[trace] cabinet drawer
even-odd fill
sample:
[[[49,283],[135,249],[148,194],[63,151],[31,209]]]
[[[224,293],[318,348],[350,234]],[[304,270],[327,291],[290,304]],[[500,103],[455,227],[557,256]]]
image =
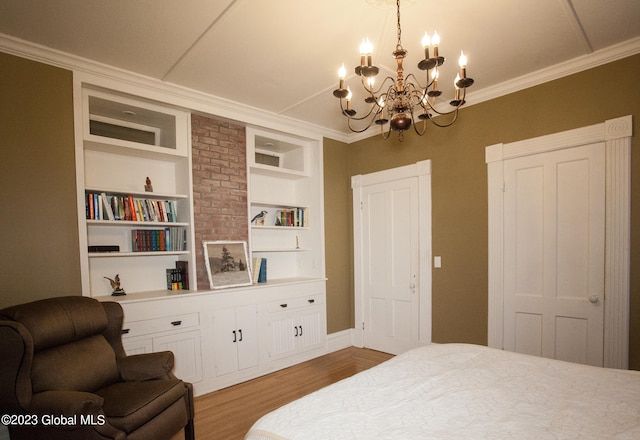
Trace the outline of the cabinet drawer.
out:
[[[302,297],[284,299],[276,302],[272,302],[268,304],[268,310],[270,313],[283,311],[288,310],[293,310],[317,305],[323,303],[323,294],[318,294],[316,295],[310,295]]]
[[[178,315],[154,319],[128,322],[123,323],[122,338],[138,336],[162,332],[171,330],[195,327],[199,325],[199,313],[192,313],[190,314]]]

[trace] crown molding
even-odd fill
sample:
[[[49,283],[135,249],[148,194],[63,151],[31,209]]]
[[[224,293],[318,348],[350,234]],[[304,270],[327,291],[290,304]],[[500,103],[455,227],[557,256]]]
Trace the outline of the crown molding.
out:
[[[59,51],[0,33],[0,51],[35,61],[66,69],[96,81],[107,84],[111,83],[131,87],[132,93],[146,91],[152,95],[160,93],[172,104],[194,111],[229,119],[242,123],[279,130],[300,136],[318,139],[325,137],[348,144],[380,134],[376,126],[362,133],[346,133],[267,111],[188,88],[135,73]],[[467,107],[586,70],[640,53],[640,37],[632,39],[556,65],[527,74],[503,83],[469,92]]]
[[[112,88],[121,92],[134,94],[150,99],[159,99],[160,95],[165,103],[184,108],[191,111],[228,119],[241,123],[277,130],[307,138],[321,140],[324,136],[346,142],[346,136],[337,131],[332,131],[317,125],[250,106],[181,86],[80,57],[0,33],[0,51],[23,58],[72,71],[76,81],[89,83],[99,87]]]

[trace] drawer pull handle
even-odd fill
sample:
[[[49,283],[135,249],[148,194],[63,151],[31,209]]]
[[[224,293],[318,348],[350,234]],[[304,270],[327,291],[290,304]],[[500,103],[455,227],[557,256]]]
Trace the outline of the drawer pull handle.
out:
[[[128,329],[123,329],[121,330],[121,334],[128,334],[130,331],[130,329],[126,328]]]
[[[236,330],[234,330],[232,331],[233,335],[234,339],[233,338],[233,343],[236,343],[237,341],[237,337]]]
[[[309,299],[308,302],[312,304],[315,302],[315,299]]]
[[[283,308],[287,308],[288,306],[288,304],[284,303],[285,304],[281,304],[280,307]]]
[[[238,330],[239,334],[239,342],[242,342],[243,338],[242,333],[242,329],[240,329]]]
[[[183,323],[182,322],[181,320],[176,320],[178,321],[173,321],[172,320],[171,325],[175,326],[179,326]]]

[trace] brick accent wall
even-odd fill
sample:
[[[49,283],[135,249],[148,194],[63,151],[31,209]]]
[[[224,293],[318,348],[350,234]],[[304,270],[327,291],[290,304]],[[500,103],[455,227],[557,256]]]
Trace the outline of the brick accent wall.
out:
[[[194,224],[195,232],[197,283],[199,290],[209,290],[209,286],[204,258],[203,241],[227,240],[248,240],[247,184],[246,165],[246,141],[245,128],[232,122],[193,114],[191,118],[192,130],[192,153]]]

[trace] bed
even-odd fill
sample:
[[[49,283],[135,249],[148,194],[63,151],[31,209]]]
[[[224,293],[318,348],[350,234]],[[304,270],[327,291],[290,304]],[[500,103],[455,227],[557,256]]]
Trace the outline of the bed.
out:
[[[433,344],[411,350],[377,366],[315,392],[265,415],[255,423],[246,435],[245,440],[300,440],[361,439],[365,440],[456,439],[640,439],[640,372],[599,368],[525,355],[469,344]]]

